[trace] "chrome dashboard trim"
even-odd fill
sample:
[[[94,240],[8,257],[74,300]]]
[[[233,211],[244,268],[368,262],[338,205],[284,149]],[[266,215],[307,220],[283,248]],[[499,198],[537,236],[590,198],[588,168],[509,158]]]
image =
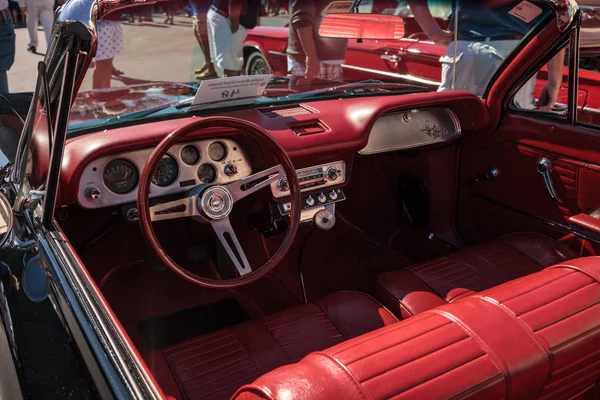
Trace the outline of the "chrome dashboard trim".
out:
[[[187,142],[183,142],[173,145],[167,154],[175,159],[178,165],[178,176],[173,184],[163,187],[151,184],[150,191],[150,197],[152,198],[185,192],[201,183],[198,178],[197,173],[199,167],[206,164],[213,166],[217,171],[217,179],[210,184],[227,184],[246,177],[252,174],[252,168],[248,157],[243,148],[236,142],[230,139],[216,138],[215,139]],[[103,176],[105,167],[112,161],[122,159],[132,162],[138,170],[140,176],[145,164],[154,148],[146,148],[139,150],[121,153],[99,158],[89,163],[85,168],[80,178],[77,197],[78,202],[83,208],[93,209],[135,202],[137,198],[137,190],[139,181],[131,192],[124,194],[118,194],[109,190],[104,183]],[[192,166],[184,163],[181,157],[181,150],[187,145],[194,145],[200,152],[200,160]],[[216,142],[222,142],[227,148],[227,155],[222,161],[216,161],[209,158],[208,151],[209,146]],[[100,189],[101,194],[98,200],[92,200],[86,197],[86,191],[92,188]],[[224,169],[227,164],[235,164],[239,173],[230,177],[225,174]],[[180,186],[180,182],[194,181],[193,185]]]
[[[310,180],[306,182],[300,182],[300,186],[309,183],[315,183],[321,180],[326,181],[322,184],[316,184],[313,186],[301,189],[301,193],[317,190],[324,190],[324,189],[342,184],[346,181],[347,171],[346,164],[343,160],[329,163],[296,170],[296,173],[299,174],[316,169],[322,168],[323,178]],[[289,196],[290,194],[289,190],[281,190],[278,186],[278,182],[274,182],[270,184],[273,197],[278,198]],[[329,168],[335,168],[338,172],[338,177],[334,180],[329,180],[325,175]]]
[[[367,145],[358,154],[367,155],[414,148],[456,140],[461,134],[460,123],[455,113],[447,108],[434,107],[419,109],[407,110],[386,114],[378,119],[371,130]]]

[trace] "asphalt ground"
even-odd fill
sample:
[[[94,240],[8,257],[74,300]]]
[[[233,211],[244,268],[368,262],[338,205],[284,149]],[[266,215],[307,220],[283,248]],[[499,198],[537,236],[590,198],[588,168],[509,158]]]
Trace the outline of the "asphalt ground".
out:
[[[192,27],[192,19],[185,16],[175,16],[175,25],[166,25],[162,23],[165,18],[164,14],[153,14],[153,22],[134,23],[122,22],[125,48],[124,54],[114,59],[114,65],[124,72],[123,76],[112,80],[111,86],[115,87],[160,80],[182,82],[193,80],[193,70],[200,67],[204,64],[203,56],[193,34]],[[40,25],[38,35],[39,43],[36,55],[26,51],[29,40],[27,28],[16,28],[16,49],[15,62],[8,73],[9,89],[12,93],[33,91],[35,84],[37,72],[37,63],[43,59],[46,49],[44,34]],[[277,26],[284,26],[287,21],[287,17],[267,17],[260,20],[260,25]],[[81,91],[91,90],[91,68],[86,75]]]

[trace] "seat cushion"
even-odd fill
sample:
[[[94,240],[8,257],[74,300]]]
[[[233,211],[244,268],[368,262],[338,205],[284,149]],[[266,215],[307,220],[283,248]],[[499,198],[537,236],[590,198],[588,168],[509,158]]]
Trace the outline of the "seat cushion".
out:
[[[240,389],[233,398],[238,400],[279,399],[426,399],[581,399],[600,378],[600,256],[568,262],[422,313],[410,319],[388,326],[305,357],[301,362],[276,369]]]
[[[518,233],[504,236],[492,242],[463,250],[459,252],[402,270],[381,275],[378,279],[377,290],[378,297],[383,303],[387,307],[399,317],[406,318],[416,315],[431,308],[448,303],[523,276],[539,271],[548,266],[578,257],[573,251],[555,240],[542,235],[531,233]]]
[[[150,367],[156,366],[157,380],[167,395],[188,400],[203,399],[227,399],[241,386],[252,381],[267,372],[280,366],[298,361],[311,352],[322,350],[368,332],[396,322],[396,318],[375,300],[367,295],[356,292],[336,292],[318,301],[281,312],[257,321],[252,321],[215,332],[153,353],[148,363]]]

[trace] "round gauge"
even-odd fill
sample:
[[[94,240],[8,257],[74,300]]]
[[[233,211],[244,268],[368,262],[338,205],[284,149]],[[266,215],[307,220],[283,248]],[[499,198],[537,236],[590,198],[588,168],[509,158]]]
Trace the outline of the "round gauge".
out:
[[[137,168],[132,162],[124,159],[116,159],[107,164],[103,172],[103,181],[105,186],[112,192],[118,194],[126,194],[134,190],[138,183],[139,175]]]
[[[183,162],[188,165],[193,165],[199,162],[201,156],[200,152],[195,146],[191,145],[186,145],[186,146],[182,148],[180,155]]]
[[[199,180],[203,183],[209,183],[213,182],[216,178],[217,174],[215,167],[209,164],[202,164],[198,169],[197,173]]]
[[[173,157],[169,155],[165,155],[159,162],[152,178],[152,183],[160,187],[165,187],[173,184],[176,180],[179,174],[179,170],[177,162]]]
[[[209,146],[208,151],[209,156],[212,160],[217,161],[222,161],[227,155],[227,149],[226,147],[223,143],[219,142],[214,142]]]

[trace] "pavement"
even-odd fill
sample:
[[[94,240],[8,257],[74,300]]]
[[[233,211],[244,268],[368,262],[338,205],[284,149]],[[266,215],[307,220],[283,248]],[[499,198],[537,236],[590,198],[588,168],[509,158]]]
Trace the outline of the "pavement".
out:
[[[124,76],[113,80],[111,86],[115,87],[160,80],[178,82],[193,81],[193,70],[200,67],[204,64],[203,57],[192,31],[192,19],[184,16],[176,16],[174,25],[163,25],[164,14],[153,14],[154,22],[134,23],[122,22],[124,36],[125,50],[123,55],[115,57],[114,62],[115,67],[125,72]],[[15,29],[16,37],[16,49],[15,62],[8,73],[9,87],[10,92],[30,92],[34,90],[37,73],[37,63],[43,60],[46,49],[45,38],[40,26],[38,34],[39,38],[38,53],[33,54],[26,51],[29,40],[27,28],[19,28]],[[287,21],[287,17],[269,17],[260,19],[260,24],[271,26],[284,26]],[[91,68],[86,75],[81,91],[91,90]]]

